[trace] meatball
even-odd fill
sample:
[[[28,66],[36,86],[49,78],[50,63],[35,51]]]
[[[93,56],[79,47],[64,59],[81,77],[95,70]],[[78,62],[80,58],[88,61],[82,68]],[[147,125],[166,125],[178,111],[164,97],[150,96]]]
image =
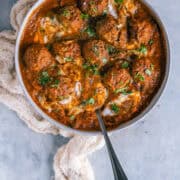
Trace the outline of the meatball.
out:
[[[67,109],[70,110],[70,108],[71,108],[78,105],[79,103],[79,95],[77,95],[75,90],[76,88],[76,84],[79,82],[75,82],[70,79],[71,78],[63,77],[58,77],[60,78],[55,80],[57,81],[58,79],[59,83],[60,84],[53,84],[50,86],[48,86],[45,88],[43,93],[44,93],[46,98],[48,102],[58,102],[58,104],[63,106]]]
[[[50,107],[56,107],[56,105],[58,110],[60,106],[61,107],[62,107],[67,111],[71,109],[71,108],[79,104],[79,98],[75,96],[74,88],[75,84],[70,81],[71,80],[65,77],[61,77],[60,79],[59,77],[59,82],[60,80],[62,84],[58,86],[49,86],[45,88],[44,89],[44,90],[40,92],[38,96],[38,100],[44,108],[45,103],[46,104]]]
[[[108,0],[80,0],[80,3],[81,9],[83,12],[88,14],[94,17],[97,16],[99,16],[107,12],[108,4]]]
[[[51,83],[51,85],[46,87],[45,90],[45,94],[47,95],[48,99],[53,100],[59,99],[59,101],[64,101],[64,104],[69,103],[70,100],[71,102],[72,97],[76,96],[75,95],[74,92],[75,82],[73,82],[70,78],[61,76],[57,78],[56,78],[54,82]]]
[[[42,45],[30,45],[32,46],[28,47],[24,55],[24,60],[28,69],[35,72],[40,71],[48,66],[53,65],[55,61],[54,60],[54,59],[51,54],[48,50],[47,48]]]
[[[63,41],[65,42],[58,43],[54,43],[53,46],[53,50],[55,57],[56,60],[61,64],[68,63],[66,62],[71,62],[75,64],[80,65],[82,64],[82,60],[80,47],[78,43],[74,41]]]
[[[96,65],[100,68],[106,64],[109,60],[109,55],[106,43],[100,40],[94,40],[90,41],[84,44],[83,49],[83,55],[86,60],[87,61],[91,64],[95,64]]]
[[[60,24],[59,25],[59,30],[57,36],[61,37],[60,38],[69,36],[68,37],[68,38],[70,37],[79,35],[82,30],[86,27],[87,21],[86,19],[82,18],[82,16],[81,12],[77,7],[73,6],[65,6],[65,7],[60,9],[58,19]]]
[[[101,39],[115,46],[115,47],[124,49],[126,47],[128,39],[127,32],[127,30],[125,26],[121,24],[118,24],[117,20],[112,17],[113,16],[109,16],[104,19],[98,22],[96,27],[97,33]]]
[[[141,91],[144,96],[148,95],[154,91],[154,89],[157,85],[159,81],[160,77],[160,64],[159,64],[152,59],[148,58],[142,58],[134,61],[132,68],[132,72],[135,83],[136,82],[138,87]]]
[[[149,14],[149,13],[145,7],[139,2],[135,0],[132,0],[137,2],[135,2],[136,6],[136,10],[134,12],[136,13],[132,14],[135,16],[132,18],[140,20],[147,19],[150,17]],[[126,7],[127,8],[128,8],[127,4]],[[130,3],[129,4],[130,6]]]
[[[132,30],[135,37],[139,44],[143,44],[147,45],[150,40],[152,39],[155,32],[158,31],[157,28],[157,27],[152,20],[145,19],[141,20],[138,19],[132,22]]]
[[[128,88],[128,87],[131,83],[132,82],[132,78],[128,70],[126,69],[122,69],[120,65],[118,65],[109,70],[107,74],[104,78],[104,83],[105,83],[107,87],[109,87],[111,91],[116,93],[120,92],[127,88]]]
[[[110,100],[105,106],[102,112],[102,114],[104,117],[105,125],[112,128],[113,127],[119,125],[123,122],[129,120],[133,115],[133,114],[137,112],[141,104],[141,96],[139,91],[133,90],[131,91],[133,92],[126,94],[120,94],[116,97]]]
[[[77,7],[73,6],[65,6],[65,7],[58,9],[56,13],[54,12],[49,12],[47,15],[47,16],[40,18],[40,26],[35,35],[34,42],[44,44],[50,43],[54,42],[54,39],[60,39],[60,40],[68,38],[66,39],[68,39],[80,36],[81,31],[85,28],[86,28],[87,20],[87,19],[82,18],[81,13],[81,12]]]
[[[118,40],[119,29],[118,31],[117,25],[117,21],[111,16],[109,16],[104,19],[98,22],[97,25],[96,29],[98,34],[100,38],[110,43],[110,44],[114,44],[112,43]]]
[[[38,20],[39,25],[36,34],[35,32],[34,42],[36,43],[45,44],[52,43],[54,40],[59,29],[59,26],[58,15],[53,12],[49,12],[47,16],[39,18]]]
[[[108,93],[106,89],[102,83],[100,77],[95,75],[90,75],[92,76],[85,76],[83,80],[82,91],[81,102],[82,100],[82,105],[86,111],[93,111],[101,107],[104,103],[108,95]]]
[[[47,102],[57,102],[61,105],[68,109],[72,108],[74,106],[78,105],[80,96],[81,96],[81,81],[80,83],[81,77],[81,71],[78,66],[70,63],[65,64],[61,66],[57,65],[56,66],[50,67],[44,70],[39,73],[39,76],[36,81],[38,80],[39,85],[43,88],[41,92],[45,97]]]

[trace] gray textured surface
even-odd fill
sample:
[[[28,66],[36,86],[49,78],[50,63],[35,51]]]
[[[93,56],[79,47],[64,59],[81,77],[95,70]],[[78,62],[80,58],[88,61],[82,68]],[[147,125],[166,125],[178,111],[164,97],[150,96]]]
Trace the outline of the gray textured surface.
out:
[[[180,7],[180,1],[178,0],[165,0],[149,0],[149,2],[155,9],[163,20],[169,35],[171,50],[171,72],[168,84],[163,95],[158,103],[151,112],[142,119],[142,121],[135,125],[118,133],[113,134],[111,138],[118,155],[130,180],[180,180],[180,118],[180,77],[180,59],[180,37],[179,33],[180,29],[180,21],[179,17]],[[52,165],[53,157],[58,147],[68,141],[60,136],[43,135],[35,133],[28,129],[21,120],[19,120],[15,113],[12,112],[2,105],[0,105],[0,180],[49,180],[53,176]],[[110,163],[109,163],[105,147],[103,149],[93,154],[90,158],[94,168],[97,180],[113,180]],[[15,0],[0,0],[0,30],[4,29],[9,26],[8,16],[9,10]]]

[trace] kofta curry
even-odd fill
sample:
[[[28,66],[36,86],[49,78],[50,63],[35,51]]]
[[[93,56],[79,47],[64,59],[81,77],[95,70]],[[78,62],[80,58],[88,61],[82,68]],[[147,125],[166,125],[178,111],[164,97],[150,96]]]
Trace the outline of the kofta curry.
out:
[[[95,111],[97,109],[101,109],[102,114],[106,127],[109,129],[115,128],[122,123],[132,119],[146,107],[151,100],[161,80],[162,65],[164,62],[162,39],[158,25],[144,5],[140,2],[135,0],[63,0],[59,1],[55,0],[47,0],[39,8],[34,11],[29,20],[23,33],[21,41],[20,56],[21,71],[26,88],[34,101],[44,112],[57,121],[75,129],[86,130],[98,130],[99,126]]]

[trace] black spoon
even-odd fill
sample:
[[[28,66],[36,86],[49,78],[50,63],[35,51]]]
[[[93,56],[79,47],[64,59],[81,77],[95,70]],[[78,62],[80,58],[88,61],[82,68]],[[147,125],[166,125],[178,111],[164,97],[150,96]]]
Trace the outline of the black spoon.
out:
[[[99,110],[96,111],[97,118],[98,118],[102,133],[104,136],[104,137],[108,151],[111,162],[114,175],[114,179],[117,180],[128,180],[127,176],[126,176],[122,167],[119,161],[113,148],[109,138],[107,132],[104,122],[101,115],[101,111]]]

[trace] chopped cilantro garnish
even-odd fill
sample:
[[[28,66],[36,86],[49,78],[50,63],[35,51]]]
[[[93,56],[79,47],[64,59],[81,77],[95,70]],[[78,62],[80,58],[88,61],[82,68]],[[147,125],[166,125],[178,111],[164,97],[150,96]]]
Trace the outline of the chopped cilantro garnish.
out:
[[[87,28],[83,31],[87,33],[89,37],[94,37],[96,34],[93,28],[89,27]]]
[[[119,4],[123,3],[123,0],[115,0],[115,2]]]
[[[44,72],[41,72],[39,79],[39,81],[40,85],[44,86],[50,82],[51,80],[51,79],[47,71],[42,71]]]
[[[87,14],[81,13],[81,18],[85,20],[85,19],[89,19],[89,15]]]
[[[118,114],[116,113],[119,113],[119,109],[120,110],[118,106],[115,104],[111,104],[111,109],[114,113]]]
[[[151,62],[150,66],[150,70],[153,71],[154,70],[154,66]]]
[[[103,15],[107,15],[108,11],[108,9],[106,9],[103,11]]]
[[[116,48],[110,45],[108,45],[107,48],[108,52],[110,55],[113,54],[117,53],[118,51]]]
[[[127,90],[127,87],[123,87],[125,88],[121,88],[117,89],[114,91],[116,94],[121,93],[124,95],[127,95],[132,93],[132,92]]]
[[[56,79],[55,79],[53,83],[51,85],[52,88],[57,88],[60,82],[60,80]]]
[[[70,12],[66,9],[64,9],[63,12],[63,16],[68,17],[70,16]]]
[[[88,63],[84,63],[86,64],[83,64],[83,68],[86,69],[88,69],[90,65]]]
[[[142,44],[138,50],[139,52],[145,55],[146,53],[147,55],[147,47],[146,46]]]
[[[87,100],[87,103],[90,104],[94,104],[95,102],[94,98],[89,98],[91,99]]]
[[[52,45],[51,44],[47,44],[45,45],[48,50],[51,51],[52,49]]]
[[[124,61],[121,66],[123,68],[128,68],[129,66],[129,62],[125,61]]]
[[[60,80],[59,79],[55,79],[55,78],[50,76],[47,71],[42,71],[39,76],[39,84],[42,86],[50,85],[48,86],[55,88],[56,86],[57,88],[60,82]]]
[[[92,7],[93,12],[97,13],[95,12],[97,12],[97,8],[96,7]]]
[[[95,104],[95,102],[94,98],[89,98],[88,100],[84,100],[82,103],[82,105],[91,105]]]
[[[137,74],[136,72],[135,79],[142,81],[144,81],[144,76],[138,72]]]
[[[83,68],[91,72],[96,75],[100,74],[99,73],[97,65],[93,64],[93,65],[86,63],[84,65],[83,63]]]
[[[59,69],[57,73],[58,76],[62,75],[61,74],[61,70]]]
[[[70,120],[72,120],[72,122],[75,118],[74,114],[73,116],[72,114],[70,117]]]
[[[153,38],[152,40],[151,38],[148,43],[150,45],[152,45],[154,42]]]
[[[90,3],[90,5],[94,5],[95,4],[94,0],[92,0],[88,3]]]

